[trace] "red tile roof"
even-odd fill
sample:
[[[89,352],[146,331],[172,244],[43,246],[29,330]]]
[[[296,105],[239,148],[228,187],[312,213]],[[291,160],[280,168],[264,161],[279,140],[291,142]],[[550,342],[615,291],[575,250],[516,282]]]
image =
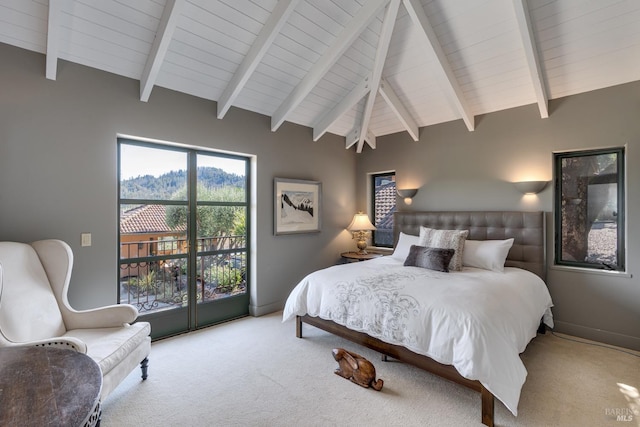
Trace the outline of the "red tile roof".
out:
[[[183,232],[187,229],[185,225],[175,228],[171,228],[166,222],[166,213],[164,205],[142,205],[126,211],[122,214],[120,224],[120,234],[160,233]]]
[[[382,229],[393,229],[393,214],[396,209],[396,186],[394,181],[392,181],[380,186],[376,188],[376,200],[378,208],[375,212],[375,226]]]

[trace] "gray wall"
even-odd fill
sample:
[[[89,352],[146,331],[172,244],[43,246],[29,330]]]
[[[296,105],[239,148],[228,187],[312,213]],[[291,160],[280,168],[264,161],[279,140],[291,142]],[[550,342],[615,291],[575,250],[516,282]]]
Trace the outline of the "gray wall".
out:
[[[550,101],[550,119],[541,119],[536,105],[507,110],[476,118],[476,130],[469,133],[461,120],[444,124],[422,128],[419,142],[412,141],[405,133],[378,138],[376,151],[367,149],[358,159],[357,189],[359,205],[366,203],[367,173],[395,169],[398,188],[420,187],[411,207],[398,200],[400,210],[541,210],[547,212],[548,260],[553,260],[553,199],[553,190],[551,184],[537,196],[524,196],[516,191],[511,182],[523,180],[552,180],[552,152],[558,151],[627,145],[627,211],[628,215],[627,242],[627,265],[633,277],[599,273],[572,272],[551,267],[548,271],[547,281],[555,306],[553,311],[558,331],[640,350],[640,275],[636,270],[640,261],[640,189],[637,184],[640,179],[640,84],[637,82],[556,100]]]
[[[77,309],[116,303],[117,261],[117,214],[116,137],[119,133],[253,155],[257,158],[256,285],[252,288],[251,311],[257,315],[280,309],[291,288],[308,272],[335,263],[340,252],[354,247],[345,228],[355,211],[367,208],[367,173],[396,169],[399,188],[421,187],[410,208],[398,201],[400,209],[423,210],[472,209],[509,209],[546,210],[551,226],[552,192],[550,186],[537,196],[521,196],[510,182],[528,179],[551,179],[552,151],[627,145],[628,205],[628,264],[633,274],[640,256],[640,190],[636,185],[640,177],[640,82],[551,101],[551,118],[540,119],[535,105],[499,112],[476,118],[476,131],[468,132],[461,121],[422,128],[420,142],[414,142],[404,133],[379,138],[376,151],[368,148],[360,155],[344,150],[344,139],[326,134],[320,142],[312,142],[310,129],[286,123],[278,132],[271,133],[269,118],[233,108],[222,121],[215,118],[215,103],[155,87],[148,103],[138,101],[139,82],[60,60],[57,81],[44,79],[45,56],[0,44],[0,240],[30,241],[45,238],[59,238],[71,243],[76,259],[70,291],[70,301]],[[547,281],[555,304],[554,313],[558,330],[640,350],[640,278],[570,272],[550,268]],[[273,237],[273,177],[319,180],[323,183],[322,233]],[[80,233],[92,232],[93,246],[80,248]],[[552,229],[548,230],[550,258],[552,249]]]
[[[345,229],[355,211],[355,154],[344,150],[344,139],[328,135],[318,142],[312,142],[311,129],[286,123],[276,133],[270,132],[270,118],[233,108],[222,121],[215,117],[216,103],[155,87],[148,103],[139,101],[139,82],[60,60],[56,82],[44,79],[45,56],[0,44],[0,215],[0,240],[29,241],[47,238],[63,239],[71,245],[76,257],[70,288],[70,302],[79,309],[117,303],[117,134],[125,134],[253,155],[257,160],[257,217],[255,285],[251,293],[251,312],[258,315],[280,309],[293,286],[310,271],[333,264],[352,242]],[[314,234],[273,236],[273,177],[317,180],[323,183],[322,232]],[[92,247],[80,247],[81,232],[92,232]]]

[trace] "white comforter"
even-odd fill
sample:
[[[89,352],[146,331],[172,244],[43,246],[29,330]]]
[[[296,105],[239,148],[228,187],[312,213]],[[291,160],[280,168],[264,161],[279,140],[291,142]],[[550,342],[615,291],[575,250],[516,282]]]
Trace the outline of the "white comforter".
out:
[[[301,314],[319,317],[367,334],[389,343],[403,346],[417,353],[425,355],[443,364],[453,365],[463,377],[479,381],[516,416],[521,391],[527,372],[519,356],[536,333],[541,317],[548,326],[554,327],[551,312],[552,302],[546,286],[539,277],[530,272],[515,268],[505,268],[504,273],[466,267],[460,272],[443,273],[416,267],[404,267],[403,262],[390,257],[384,257],[368,261],[335,266],[314,272],[303,279],[292,291],[284,307],[283,322]]]

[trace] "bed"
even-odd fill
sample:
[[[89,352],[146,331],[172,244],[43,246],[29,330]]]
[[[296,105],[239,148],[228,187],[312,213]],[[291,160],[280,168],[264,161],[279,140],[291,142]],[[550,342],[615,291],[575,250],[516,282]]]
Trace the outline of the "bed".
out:
[[[306,323],[380,352],[384,358],[389,356],[413,365],[477,391],[481,393],[481,417],[483,424],[493,426],[494,398],[498,398],[516,417],[520,391],[528,374],[519,356],[544,324],[553,327],[552,302],[545,284],[545,227],[544,212],[496,211],[450,212],[396,212],[394,216],[394,237],[396,244],[392,255],[363,262],[338,265],[311,273],[294,288],[288,298],[283,313],[283,322],[295,318],[297,336],[302,338],[302,324]],[[445,247],[429,239],[429,233],[457,233],[433,230],[460,230],[467,252],[458,245],[458,271],[439,271],[409,262],[407,255],[432,250],[423,246]],[[492,248],[490,257],[477,262],[475,248],[495,247],[502,246],[503,258],[495,257]],[[436,258],[448,256],[457,251],[438,250]]]

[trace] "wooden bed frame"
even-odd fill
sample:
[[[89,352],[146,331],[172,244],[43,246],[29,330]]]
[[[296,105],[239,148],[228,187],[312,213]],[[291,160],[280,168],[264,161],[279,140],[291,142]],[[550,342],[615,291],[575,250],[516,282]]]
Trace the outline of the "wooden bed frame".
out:
[[[460,229],[469,230],[468,240],[493,240],[514,238],[514,243],[509,253],[505,266],[519,267],[534,272],[544,280],[546,271],[545,226],[544,212],[492,211],[450,211],[446,212],[395,212],[394,217],[394,239],[396,243],[400,232],[418,236],[421,226],[438,229]],[[379,352],[383,355],[383,361],[388,356],[425,370],[479,392],[481,396],[481,404],[482,424],[489,426],[494,426],[494,397],[480,382],[462,377],[452,365],[443,365],[426,356],[415,353],[401,346],[389,344],[363,333],[351,330],[334,322],[311,316],[296,316],[296,336],[301,339],[303,322]]]

